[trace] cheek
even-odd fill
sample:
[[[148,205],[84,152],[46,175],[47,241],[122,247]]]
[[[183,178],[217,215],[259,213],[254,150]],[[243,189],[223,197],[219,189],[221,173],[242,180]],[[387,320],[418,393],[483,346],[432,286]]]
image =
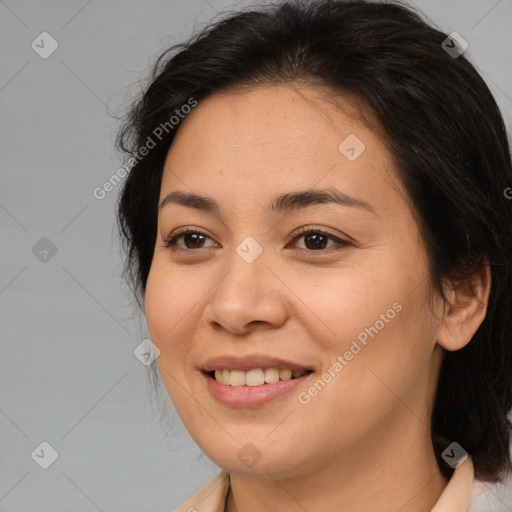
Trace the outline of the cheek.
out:
[[[293,291],[304,305],[300,316],[302,324],[309,332],[309,338],[332,357],[349,350],[353,340],[359,339],[362,343],[371,338],[368,329],[375,332],[374,326],[376,322],[379,333],[384,330],[401,315],[395,309],[400,309],[400,305],[393,306],[401,296],[397,283],[398,279],[390,279],[391,270],[384,271],[377,265],[369,267],[360,266],[349,268],[340,268],[338,273],[329,268],[324,275],[317,273],[313,282],[300,277],[293,281]],[[384,321],[379,317],[384,314]]]
[[[166,321],[167,315],[173,304],[169,302],[170,295],[164,292],[167,287],[165,282],[153,265],[151,268],[146,285],[144,304],[146,320],[153,342],[157,344],[162,351],[163,347],[162,344]],[[171,326],[168,323],[167,329]]]
[[[410,389],[416,389],[427,381],[430,368],[428,364],[434,344],[435,330],[427,304],[426,285],[417,286],[413,293],[409,277],[397,267],[380,265],[366,271],[345,272],[343,278],[337,283],[327,279],[319,281],[313,289],[304,287],[299,293],[305,296],[314,313],[308,312],[302,325],[309,330],[309,336],[323,352],[325,365],[323,369],[326,385],[318,384],[317,389],[306,390],[309,396],[304,396],[304,401],[311,400],[315,413],[322,414],[320,403],[324,401],[337,410],[345,409],[346,413],[357,410],[364,416],[364,411],[356,407],[362,404],[379,409],[387,402],[395,400],[393,393],[405,397]],[[316,395],[324,397],[317,400]]]
[[[187,321],[192,313],[187,296],[181,283],[177,281],[165,267],[159,265],[156,261],[152,266],[147,280],[144,306],[147,325],[153,343],[159,348],[160,352],[157,362],[162,381],[173,404],[180,411],[187,411],[190,406],[187,401],[189,395],[183,392],[181,383],[185,382],[185,371],[187,356],[190,346],[187,336]]]
[[[161,359],[168,361],[176,360],[175,356],[169,359],[168,356],[184,350],[186,340],[181,338],[180,333],[186,323],[187,315],[192,313],[188,294],[185,287],[167,271],[163,271],[162,266],[157,263],[152,265],[147,281],[144,305],[147,325],[152,339],[161,351]]]

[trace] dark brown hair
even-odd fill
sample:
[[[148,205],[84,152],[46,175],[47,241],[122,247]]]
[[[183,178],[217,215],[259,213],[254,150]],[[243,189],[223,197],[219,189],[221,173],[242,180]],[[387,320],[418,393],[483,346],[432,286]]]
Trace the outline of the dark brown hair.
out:
[[[512,173],[510,149],[502,116],[488,87],[465,55],[450,55],[446,50],[446,36],[409,7],[397,2],[327,1],[285,2],[233,13],[212,24],[185,43],[171,47],[161,55],[154,66],[150,83],[132,108],[118,136],[118,147],[132,157],[137,155],[118,201],[118,223],[127,257],[125,273],[140,306],[143,299],[156,238],[159,195],[164,161],[177,129],[168,125],[170,117],[192,99],[199,102],[215,92],[235,86],[252,86],[299,82],[323,84],[339,94],[357,97],[378,126],[417,219],[427,249],[432,286],[444,298],[442,283],[446,280],[467,280],[479,265],[490,264],[492,283],[487,315],[471,341],[462,350],[444,353],[431,422],[432,441],[441,467],[448,477],[452,472],[440,454],[454,440],[473,457],[476,478],[497,483],[511,468],[509,449],[511,422],[507,416],[512,407],[512,278],[510,260],[512,253],[512,203],[503,192],[512,186]],[[138,150],[147,145],[150,138],[156,145],[141,159]],[[167,122],[167,130],[154,132]]]

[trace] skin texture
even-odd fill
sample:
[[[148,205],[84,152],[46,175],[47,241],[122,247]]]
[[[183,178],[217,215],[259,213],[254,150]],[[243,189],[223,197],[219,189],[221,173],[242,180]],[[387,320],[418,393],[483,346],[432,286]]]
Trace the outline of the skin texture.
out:
[[[165,162],[160,201],[171,191],[192,192],[213,197],[221,206],[221,217],[173,203],[160,209],[154,257],[146,288],[145,311],[151,338],[161,351],[158,363],[163,382],[188,432],[211,460],[232,475],[226,510],[232,512],[341,510],[348,512],[380,511],[427,512],[434,506],[447,482],[437,465],[428,427],[443,349],[456,350],[468,343],[485,316],[491,275],[484,267],[473,280],[474,297],[466,285],[446,289],[451,302],[444,310],[441,298],[430,293],[425,250],[404,191],[394,174],[389,154],[378,135],[358,119],[355,101],[326,99],[328,90],[313,86],[277,85],[218,93],[199,103],[181,124]],[[294,391],[257,408],[234,408],[219,403],[210,395],[199,368],[210,358],[223,354],[244,355],[258,352],[290,360],[313,368],[317,374]],[[333,187],[370,204],[376,213],[349,206],[323,204],[272,216],[263,206],[279,193]],[[296,394],[307,389],[346,351],[361,332],[373,325],[397,302],[403,307],[306,406],[299,402]],[[321,250],[294,231],[303,226],[317,228],[352,244],[343,247],[327,237]],[[179,227],[197,227],[208,236],[199,242],[186,236],[176,242],[181,251],[166,247],[164,241]],[[254,238],[264,250],[253,263],[246,263],[235,250],[248,235]],[[367,148],[352,162],[337,147],[350,134],[356,134]],[[236,455],[247,442],[254,443],[262,457],[249,468]]]

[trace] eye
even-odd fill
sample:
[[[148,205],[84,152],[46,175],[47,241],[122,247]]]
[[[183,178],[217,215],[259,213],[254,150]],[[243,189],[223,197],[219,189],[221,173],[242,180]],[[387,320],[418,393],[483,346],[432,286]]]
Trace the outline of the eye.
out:
[[[200,249],[204,248],[204,241],[210,237],[201,231],[197,229],[184,229],[177,232],[172,236],[164,241],[165,243],[165,247],[170,248],[174,250],[187,250]],[[182,239],[185,244],[185,247],[182,247],[177,244],[177,241]],[[174,247],[178,247],[177,249]]]
[[[329,240],[335,242],[334,247],[338,250],[351,245],[351,243],[345,240],[343,240],[329,233],[317,228],[312,228],[302,227],[294,234],[295,238],[291,241],[295,241],[301,238],[304,238],[304,242],[305,248],[298,247],[299,249],[311,252],[328,252],[322,250],[326,248],[326,246]],[[333,246],[327,248],[331,249]]]

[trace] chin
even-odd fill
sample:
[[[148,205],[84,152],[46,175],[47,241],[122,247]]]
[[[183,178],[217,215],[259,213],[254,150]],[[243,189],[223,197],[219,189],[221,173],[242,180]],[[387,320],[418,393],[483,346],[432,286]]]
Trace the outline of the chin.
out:
[[[197,443],[210,460],[225,471],[244,474],[262,475],[286,473],[294,472],[297,467],[302,465],[305,461],[296,459],[298,447],[290,445],[283,439],[276,438],[274,444],[263,438],[269,434],[267,431],[261,438],[261,443],[256,439],[252,441],[248,437],[243,440],[231,439],[222,446],[220,444],[211,445],[211,438],[204,444]]]

